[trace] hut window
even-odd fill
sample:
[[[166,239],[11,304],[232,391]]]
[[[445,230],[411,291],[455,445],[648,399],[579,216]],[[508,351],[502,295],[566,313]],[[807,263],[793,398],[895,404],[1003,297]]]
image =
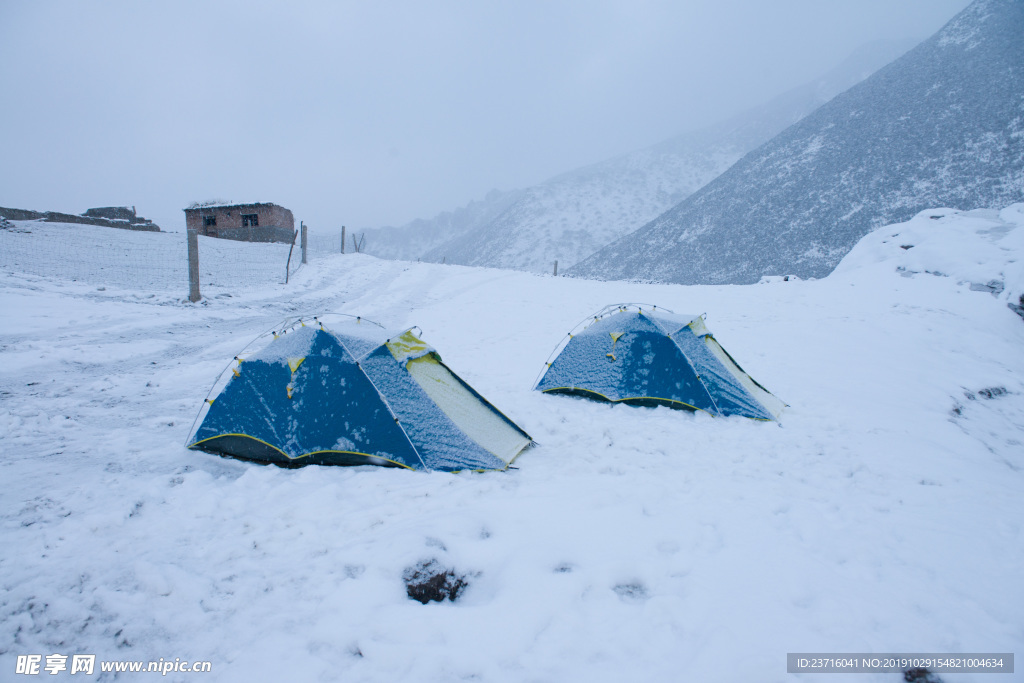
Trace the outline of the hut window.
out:
[[[258,214],[241,214],[242,222],[243,227],[254,227],[258,226]]]
[[[216,226],[216,216],[211,215],[209,216],[203,216],[203,224],[205,227]]]

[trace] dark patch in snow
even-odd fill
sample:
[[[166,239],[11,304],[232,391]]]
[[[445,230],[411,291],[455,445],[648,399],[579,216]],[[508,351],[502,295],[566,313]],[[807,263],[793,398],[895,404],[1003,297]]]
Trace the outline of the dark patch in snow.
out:
[[[978,400],[979,397],[989,400],[1000,396],[1004,396],[1010,393],[1006,387],[986,387],[983,389],[978,389],[978,391],[972,391],[964,390],[964,396],[969,400]],[[964,408],[960,403],[954,403],[953,412],[957,415],[961,414]]]
[[[567,563],[562,563],[558,565],[552,570],[556,573],[569,573],[573,572],[574,568],[573,564]]]
[[[1004,387],[997,386],[980,389],[976,392],[964,389],[963,396],[969,401],[976,401],[979,397],[984,399],[989,400],[1006,395],[1010,392]],[[961,415],[964,406],[955,401],[952,412],[956,415]]]
[[[119,629],[113,636],[120,639],[116,645],[119,649],[130,648],[133,646],[132,642],[128,640],[128,637],[123,635],[123,629]]]
[[[649,596],[646,587],[640,582],[628,583],[619,584],[613,587],[613,591],[625,600],[631,600],[638,601],[647,599]]]
[[[997,297],[1004,289],[1004,282],[994,279],[985,284],[977,283],[970,283],[968,288],[972,291],[977,291],[988,292]]]
[[[426,540],[426,545],[429,547],[435,547],[439,549],[443,552],[447,552],[447,549],[444,543],[440,540],[429,536]]]
[[[20,227],[16,226],[5,218],[0,217],[0,229],[9,231],[14,232],[26,234],[31,234],[31,231]]]
[[[1018,315],[1022,318],[1024,318],[1024,294],[1019,296],[1019,301],[1016,305],[1012,302],[1007,302],[1007,307]]]
[[[414,567],[407,568],[403,574],[403,579],[406,585],[408,597],[425,604],[431,601],[442,602],[446,600],[456,601],[468,585],[467,575],[458,573],[454,570],[443,566],[435,558],[427,561],[422,561]]]
[[[910,683],[942,683],[942,679],[925,668],[919,668],[906,669],[903,673],[903,680]]]

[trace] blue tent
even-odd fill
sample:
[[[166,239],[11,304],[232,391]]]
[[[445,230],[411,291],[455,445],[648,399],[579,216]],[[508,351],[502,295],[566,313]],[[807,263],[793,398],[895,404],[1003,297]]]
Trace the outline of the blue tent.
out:
[[[297,322],[289,329],[275,333],[271,342],[251,356],[238,356],[226,381],[213,398],[208,398],[187,447],[247,459],[287,465],[314,464],[350,465],[373,464],[442,471],[506,469],[532,439],[443,364],[438,353],[409,330],[390,332],[376,324],[357,318],[324,328],[321,322]]]
[[[706,327],[702,316],[679,316],[665,309],[640,304],[620,304],[605,308],[590,320],[582,331],[569,335],[560,353],[547,366],[535,388],[541,392],[577,395],[599,400],[649,406],[661,405],[692,410],[702,410],[716,416],[740,415],[761,420],[777,419],[785,404],[748,376],[714,338]]]

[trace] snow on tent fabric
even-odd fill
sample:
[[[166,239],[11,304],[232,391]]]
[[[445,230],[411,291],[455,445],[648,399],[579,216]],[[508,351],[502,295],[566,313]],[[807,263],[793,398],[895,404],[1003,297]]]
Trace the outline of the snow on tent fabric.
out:
[[[247,459],[289,465],[314,464],[349,465],[376,464],[427,470],[505,470],[532,439],[444,365],[436,351],[410,331],[391,333],[368,321],[353,321],[330,326],[298,324],[253,355],[239,360],[228,382],[214,399],[208,400],[200,425],[189,439],[188,448]]]
[[[650,406],[658,405],[704,411],[717,416],[739,415],[762,420],[777,419],[785,404],[749,377],[718,343],[705,326],[703,316],[678,316],[664,309],[628,304],[608,306],[597,314],[581,332],[569,335],[568,341],[543,374],[535,388],[541,392],[577,395],[594,399]]]

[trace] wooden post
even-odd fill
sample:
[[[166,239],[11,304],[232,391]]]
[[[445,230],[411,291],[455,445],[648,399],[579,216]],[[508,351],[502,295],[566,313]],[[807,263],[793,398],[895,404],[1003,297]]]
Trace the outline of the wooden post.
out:
[[[187,229],[188,272],[189,282],[189,301],[194,303],[201,299],[199,283],[198,244],[198,231],[194,229]]]
[[[554,262],[554,271],[553,273],[556,278],[558,274],[558,262],[556,259]]]
[[[346,232],[346,228],[343,224],[341,234],[341,252],[339,253],[345,254],[345,242]]]
[[[295,244],[296,237],[299,235],[297,229],[293,234],[293,239],[292,239],[288,257],[286,265],[286,280],[285,284],[288,284],[290,267],[290,261]]]
[[[301,263],[306,265],[307,261],[307,227],[300,221],[301,236],[300,240],[301,252]]]

